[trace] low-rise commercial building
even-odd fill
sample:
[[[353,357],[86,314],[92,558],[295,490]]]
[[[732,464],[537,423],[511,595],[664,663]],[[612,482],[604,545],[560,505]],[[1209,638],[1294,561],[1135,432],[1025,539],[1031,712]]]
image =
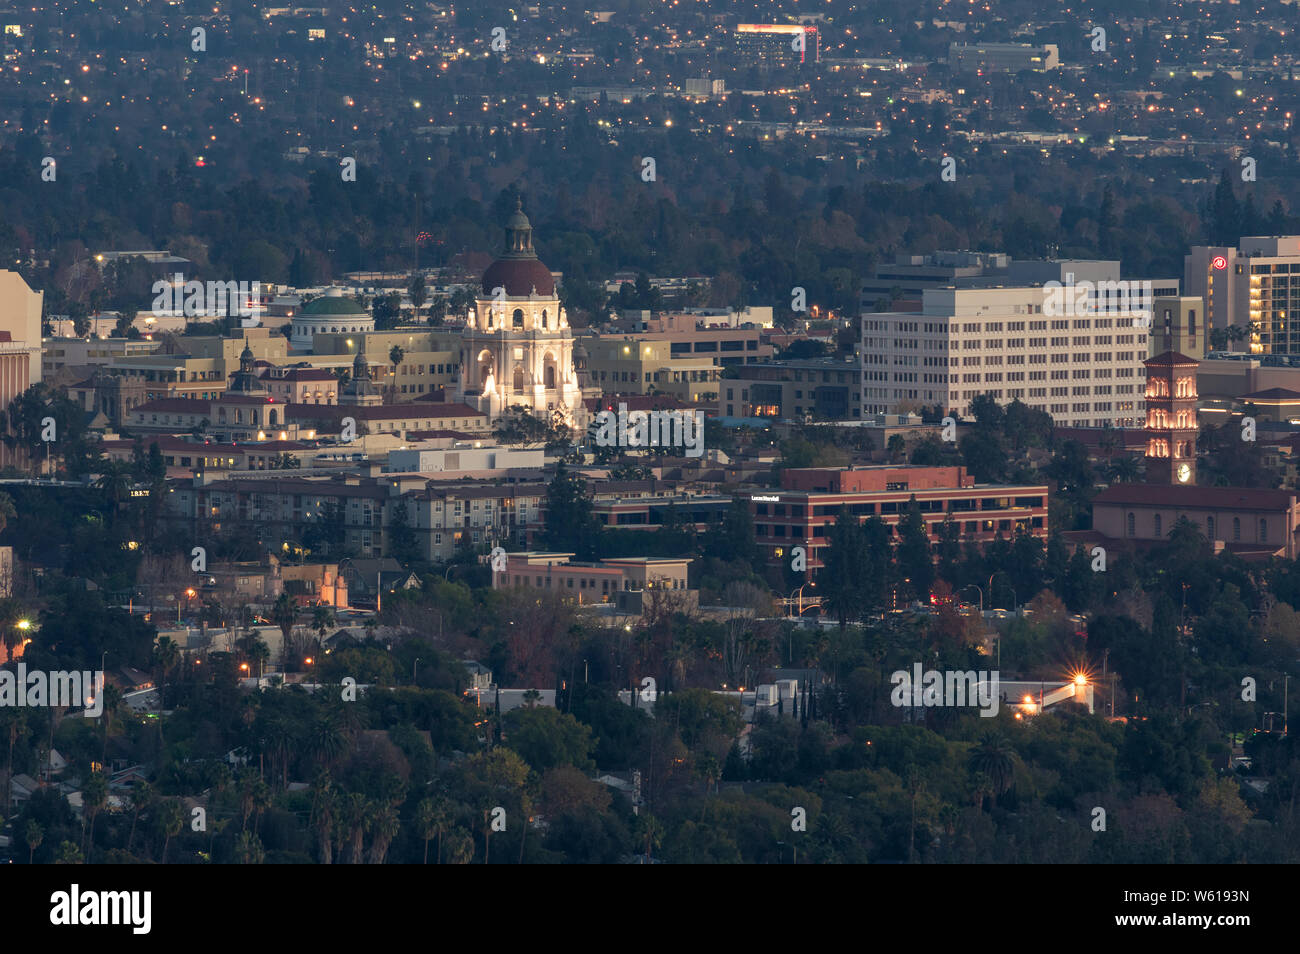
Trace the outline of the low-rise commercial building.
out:
[[[1046,540],[1048,533],[1048,487],[1044,485],[1005,485],[977,484],[964,467],[870,466],[844,469],[832,468],[785,469],[780,490],[749,495],[757,540],[771,566],[788,562],[791,547],[804,547],[810,578],[823,564],[823,552],[842,507],[847,507],[860,523],[873,516],[881,518],[895,541],[897,527],[914,496],[925,520],[931,541],[937,543],[940,526],[950,517],[955,523],[962,541],[982,546],[1022,531]]]

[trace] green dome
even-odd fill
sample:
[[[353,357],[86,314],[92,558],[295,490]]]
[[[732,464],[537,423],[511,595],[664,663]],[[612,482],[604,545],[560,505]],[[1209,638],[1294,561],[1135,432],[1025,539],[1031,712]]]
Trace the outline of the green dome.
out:
[[[303,306],[300,312],[301,316],[365,316],[367,312],[364,306],[352,299],[344,297],[323,296],[315,299]]]

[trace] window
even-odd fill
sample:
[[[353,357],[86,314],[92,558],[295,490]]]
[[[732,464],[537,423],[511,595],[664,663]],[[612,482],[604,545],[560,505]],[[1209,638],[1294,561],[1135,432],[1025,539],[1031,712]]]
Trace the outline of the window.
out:
[[[1233,519],[1233,540],[1236,542],[1241,540],[1241,532],[1240,519],[1235,517]]]
[[[1162,515],[1156,514],[1153,519],[1154,529],[1154,534],[1157,538],[1162,536]]]
[[[1131,512],[1127,516],[1127,535],[1131,537],[1135,536],[1135,514]]]
[[[1267,521],[1263,518],[1259,518],[1259,542],[1266,542],[1268,534],[1267,531]]]
[[[1206,521],[1207,529],[1207,537],[1212,542],[1215,538],[1215,521],[1213,516],[1208,516]]]

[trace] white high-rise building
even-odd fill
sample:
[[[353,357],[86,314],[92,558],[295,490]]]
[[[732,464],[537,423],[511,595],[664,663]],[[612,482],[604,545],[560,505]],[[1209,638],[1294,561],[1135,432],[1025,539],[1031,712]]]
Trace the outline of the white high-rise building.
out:
[[[1151,299],[1147,282],[1070,286],[925,290],[921,311],[862,315],[862,415],[899,413],[937,405],[959,417],[968,416],[971,399],[988,392],[1002,405],[1017,400],[1050,414],[1059,425],[1081,427],[1141,427],[1145,417],[1145,367]]]

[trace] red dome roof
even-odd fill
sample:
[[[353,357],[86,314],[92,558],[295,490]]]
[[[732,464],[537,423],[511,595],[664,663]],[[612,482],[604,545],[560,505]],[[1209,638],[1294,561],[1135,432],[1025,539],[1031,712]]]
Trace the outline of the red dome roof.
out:
[[[535,287],[538,296],[553,297],[555,293],[555,282],[548,268],[536,258],[502,258],[494,262],[482,275],[482,288],[485,295],[491,296],[495,288],[503,286],[510,297],[528,297]]]

